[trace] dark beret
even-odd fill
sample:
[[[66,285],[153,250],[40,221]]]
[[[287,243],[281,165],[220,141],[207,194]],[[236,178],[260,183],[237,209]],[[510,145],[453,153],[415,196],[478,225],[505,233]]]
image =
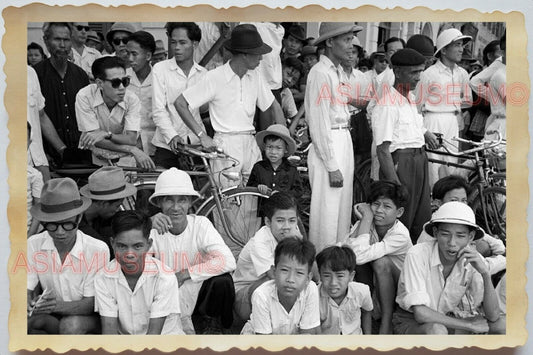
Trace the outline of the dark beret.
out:
[[[425,63],[426,58],[421,54],[415,50],[410,48],[405,48],[397,51],[391,58],[391,62],[393,66],[415,66],[420,65]]]

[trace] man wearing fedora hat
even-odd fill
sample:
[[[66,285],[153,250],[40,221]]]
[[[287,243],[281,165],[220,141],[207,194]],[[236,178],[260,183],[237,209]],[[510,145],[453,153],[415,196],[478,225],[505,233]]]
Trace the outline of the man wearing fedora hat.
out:
[[[289,27],[283,38],[283,47],[281,51],[281,59],[283,60],[289,57],[293,57],[297,58],[301,53],[302,48],[306,43],[306,36],[304,28],[301,25],[295,24]]]
[[[180,288],[179,292],[181,316],[183,329],[186,334],[205,333],[221,333],[221,327],[229,328],[233,321],[233,304],[235,297],[235,292],[232,278],[229,273],[235,269],[236,261],[231,251],[211,222],[206,217],[188,214],[193,196],[199,196],[198,192],[194,190],[191,179],[186,172],[175,168],[171,168],[161,173],[156,182],[155,191],[149,199],[150,203],[160,208],[162,213],[170,222],[168,231],[162,233],[153,228],[149,236],[153,241],[151,250],[160,261],[166,266],[166,270],[172,270],[176,275]],[[193,327],[193,318],[195,323]]]
[[[476,250],[472,242],[484,236],[483,230],[476,224],[474,212],[469,206],[462,202],[454,201],[443,204],[424,227],[425,231],[435,239],[431,242],[417,244],[408,251],[400,277],[396,301],[400,306],[394,314],[393,319],[395,334],[480,334],[484,333],[505,334],[505,317],[500,315],[499,303],[488,268],[482,257]]]
[[[454,137],[459,137],[459,133],[464,127],[464,123],[462,110],[472,105],[472,94],[469,84],[468,72],[458,65],[461,61],[464,45],[471,40],[470,36],[463,35],[458,29],[451,28],[441,32],[437,38],[435,56],[439,57],[436,63],[425,70],[420,77],[420,82],[416,90],[417,104],[424,117],[424,125],[430,132],[442,134],[444,139],[449,141]],[[439,169],[442,165],[435,163],[430,163],[429,167],[431,187],[439,178]],[[439,156],[439,159],[451,162],[458,162],[456,157]],[[436,156],[433,154],[427,154],[430,158]],[[456,149],[450,145],[449,149]]]
[[[156,47],[151,59],[151,65],[153,66],[157,63],[159,62],[167,59],[167,51],[162,40],[156,40]]]
[[[118,167],[111,166],[100,168],[89,176],[88,180],[88,184],[80,188],[80,194],[92,200],[92,203],[84,213],[78,228],[85,233],[97,239],[104,241],[111,250],[111,244],[110,237],[112,237],[111,225],[110,223],[112,218],[119,210],[125,198],[134,195],[137,191],[136,187],[126,181],[123,170]]]
[[[245,185],[254,164],[261,158],[260,150],[254,138],[255,128],[253,123],[256,107],[263,111],[265,117],[273,117],[273,122],[284,124],[283,113],[279,104],[275,99],[270,89],[258,71],[254,70],[258,67],[263,55],[271,51],[271,47],[264,43],[255,26],[248,24],[235,26],[228,41],[223,46],[232,53],[232,58],[225,64],[208,72],[197,84],[187,89],[175,101],[174,106],[185,123],[198,137],[202,145],[209,150],[217,147],[238,160],[240,164],[235,167],[232,161],[217,160],[211,161],[213,170],[218,171],[224,170],[242,173],[242,181]],[[210,120],[215,132],[214,140],[207,136],[199,123],[195,121],[191,111],[209,102]],[[221,177],[223,187],[228,187],[240,183]]]
[[[100,50],[101,46],[102,46],[101,41],[96,31],[90,29],[87,33],[87,39],[85,45],[88,47],[95,49],[101,54]]]
[[[40,202],[30,209],[32,217],[40,221],[44,228],[43,232],[30,237],[27,242],[28,273],[27,278],[28,328],[30,334],[44,333],[59,334],[84,334],[97,332],[99,326],[99,318],[94,313],[94,277],[97,271],[104,266],[109,257],[109,250],[105,243],[82,232],[78,228],[82,213],[92,204],[90,199],[80,195],[76,183],[70,178],[49,179],[44,185]]]
[[[350,230],[354,165],[353,147],[349,127],[350,116],[346,97],[341,95],[341,82],[345,79],[340,62],[347,59],[353,50],[352,42],[355,32],[363,29],[352,22],[324,22],[320,24],[319,35],[313,44],[325,49],[325,54],[320,56],[319,62],[312,67],[308,75],[305,96],[305,111],[313,146],[308,155],[309,176],[312,189],[309,238],[319,251],[344,239]]]

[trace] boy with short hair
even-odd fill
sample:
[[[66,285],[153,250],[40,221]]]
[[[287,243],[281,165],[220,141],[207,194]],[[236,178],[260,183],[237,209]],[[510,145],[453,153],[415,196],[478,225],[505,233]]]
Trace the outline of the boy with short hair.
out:
[[[102,334],[184,334],[181,326],[177,279],[172,272],[165,270],[162,263],[148,254],[152,241],[149,237],[151,226],[150,218],[135,211],[119,211],[112,220],[113,237],[112,242],[115,258],[106,268],[101,269],[95,279],[95,288],[96,298],[95,307],[101,316]]]
[[[468,182],[460,176],[454,175],[449,175],[437,181],[434,185],[432,191],[432,196],[433,200],[432,205],[439,207],[443,204],[448,202],[455,201],[467,204],[468,200],[468,192],[470,189]],[[505,255],[506,249],[504,244],[501,240],[484,233],[483,237],[475,241],[477,251],[485,258],[490,273],[493,275],[505,269],[506,267],[506,259]],[[416,244],[435,240],[424,229],[418,239]]]
[[[317,334],[320,324],[318,288],[314,282],[310,282],[312,274],[311,270],[315,256],[315,248],[311,242],[295,238],[285,238],[275,248],[275,259],[274,280],[267,281],[255,290],[252,296],[252,313],[250,319],[242,329],[241,334]]]
[[[301,237],[297,225],[298,218],[297,215],[298,212],[296,200],[287,193],[277,192],[265,201],[264,209],[265,213],[265,226],[258,230],[243,248],[239,255],[236,268],[233,277],[236,292],[234,310],[243,321],[248,320],[251,312],[251,297],[254,290],[266,281],[274,279],[274,269],[273,271],[275,249],[279,242],[288,237],[294,236]]]
[[[403,213],[408,199],[408,193],[405,187],[389,181],[377,181],[371,185],[368,203],[362,203],[355,206],[355,211],[359,219],[352,229],[350,236],[346,242],[353,250],[357,258],[357,265],[371,263],[372,270],[377,284],[377,294],[382,315],[380,329],[380,334],[390,334],[392,330],[392,316],[397,285],[401,269],[407,252],[412,246],[411,238],[407,229],[399,220]]]
[[[319,287],[321,328],[322,334],[371,334],[372,321],[371,314],[373,307],[372,299],[368,285],[353,281],[355,274],[356,257],[353,251],[347,246],[332,246],[325,249],[317,255],[316,260],[319,270],[321,283]]]

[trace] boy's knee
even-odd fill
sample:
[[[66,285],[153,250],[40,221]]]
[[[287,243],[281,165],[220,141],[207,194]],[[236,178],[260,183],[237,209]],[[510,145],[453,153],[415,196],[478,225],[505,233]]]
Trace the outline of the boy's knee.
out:
[[[506,334],[506,319],[505,315],[501,315],[499,319],[494,322],[489,322],[489,334]]]
[[[88,317],[80,316],[66,316],[61,319],[59,325],[59,334],[85,334],[89,332],[91,327]]]
[[[376,275],[377,276],[381,273],[387,273],[391,272],[392,263],[390,258],[388,256],[384,256],[381,258],[377,259],[372,262],[372,268]]]
[[[425,334],[442,335],[447,335],[448,331],[446,327],[442,324],[438,323],[428,323],[424,324],[423,329]]]

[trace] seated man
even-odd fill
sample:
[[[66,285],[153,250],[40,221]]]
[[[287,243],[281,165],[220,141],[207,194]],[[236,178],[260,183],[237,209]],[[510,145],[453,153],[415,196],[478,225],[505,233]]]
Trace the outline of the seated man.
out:
[[[97,333],[99,329],[99,317],[94,312],[94,276],[108,259],[109,250],[105,243],[89,236],[78,230],[81,215],[91,204],[90,198],[80,197],[76,183],[70,178],[50,179],[44,186],[40,202],[31,208],[32,217],[40,221],[46,230],[29,238],[27,242],[28,260],[27,290],[28,334],[78,334]]]
[[[154,241],[151,250],[160,261],[166,266],[166,270],[172,270],[177,277],[180,289],[180,306],[183,330],[188,334],[201,333],[207,334],[221,333],[221,326],[228,329],[233,321],[233,305],[235,297],[235,292],[232,278],[229,273],[235,269],[236,265],[235,259],[232,253],[210,221],[206,217],[187,214],[192,202],[191,197],[200,195],[194,190],[190,176],[186,172],[172,168],[163,172],[157,179],[154,194],[150,197],[149,201],[160,208],[163,216],[156,214],[155,219],[160,217],[168,222],[170,227],[167,232],[161,233],[156,229],[151,229],[150,238]],[[193,329],[192,315],[198,321]]]
[[[81,187],[80,194],[92,200],[92,203],[84,213],[81,221],[79,225],[79,229],[97,239],[104,241],[111,250],[111,245],[110,238],[112,235],[110,226],[111,218],[117,213],[125,198],[134,195],[138,189],[130,183],[127,183],[122,169],[118,167],[102,167],[89,176],[87,185]]]
[[[174,275],[166,271],[160,261],[147,254],[153,241],[149,237],[151,226],[149,218],[135,211],[119,211],[112,220],[113,236],[112,241],[115,258],[108,267],[101,269],[95,278],[96,304],[101,320],[103,334],[183,334],[179,315],[178,284]]]
[[[96,82],[87,86],[79,91],[76,97],[76,117],[81,135],[78,148],[93,150],[93,163],[101,166],[110,164],[105,160],[119,157],[121,153],[132,154],[138,166],[147,169],[154,169],[155,165],[146,153],[136,147],[138,135],[140,128],[140,101],[136,95],[126,89],[130,82],[130,78],[126,75],[124,62],[117,58],[107,56],[95,60],[92,67],[92,71]],[[132,165],[122,161],[120,165]],[[119,153],[114,155],[108,151]]]
[[[427,334],[472,333],[477,334],[486,333],[505,334],[505,317],[501,317],[498,297],[492,283],[491,276],[485,262],[472,243],[483,236],[483,231],[476,225],[474,213],[466,204],[454,201],[443,204],[424,227],[425,231],[435,239],[431,242],[414,245],[407,254],[399,282],[396,301],[400,306],[392,316],[395,334]]]

